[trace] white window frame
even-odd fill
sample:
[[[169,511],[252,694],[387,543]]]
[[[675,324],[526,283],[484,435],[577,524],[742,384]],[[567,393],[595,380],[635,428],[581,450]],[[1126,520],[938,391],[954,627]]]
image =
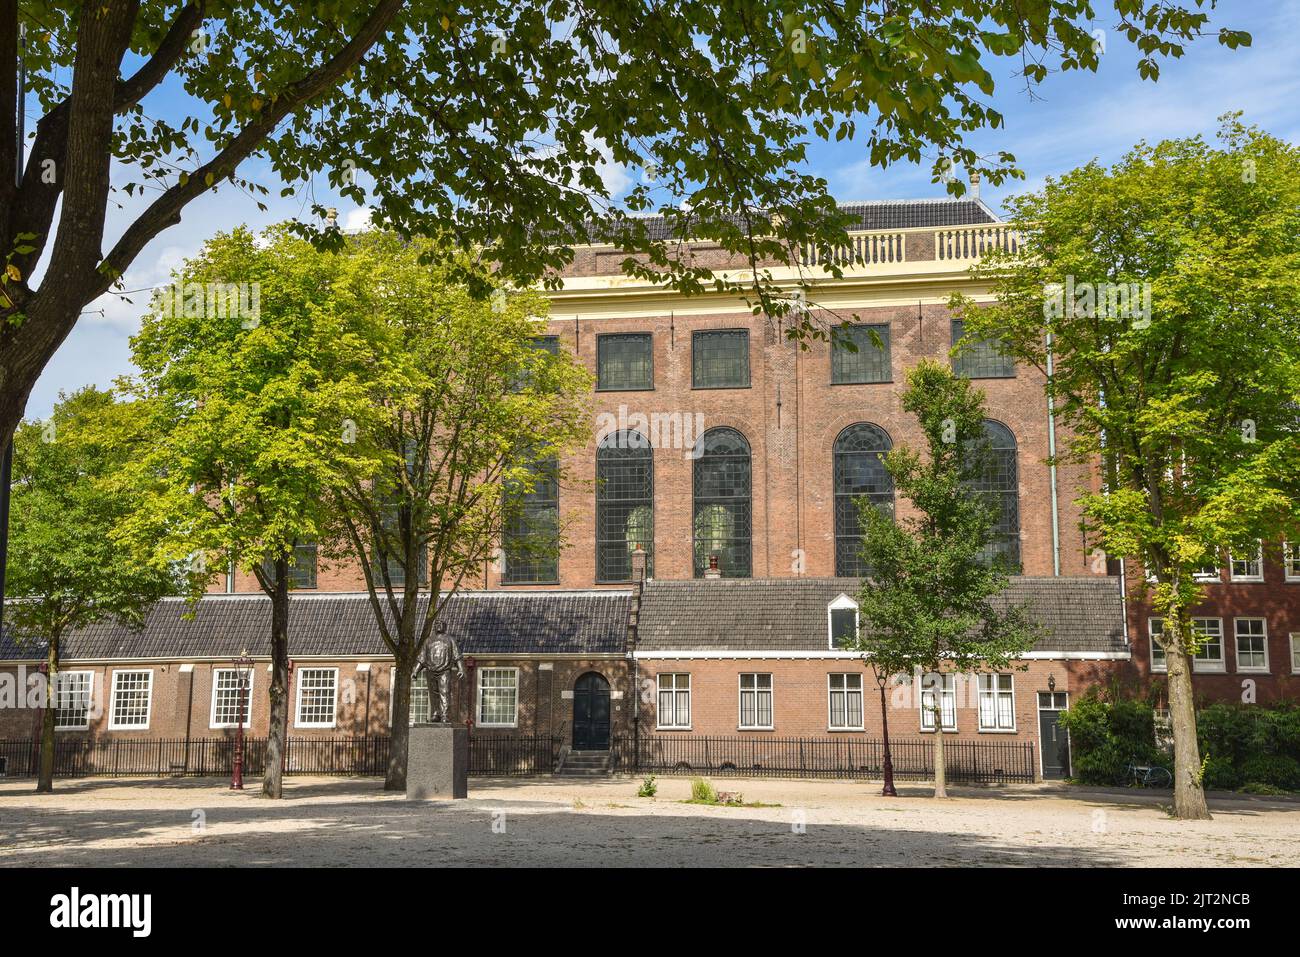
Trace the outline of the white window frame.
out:
[[[827,606],[827,624],[828,650],[845,650],[836,644],[833,626],[833,612],[852,609],[854,613],[855,635],[861,626],[858,603],[846,594],[842,593]]]
[[[660,730],[691,730],[693,722],[693,702],[692,697],[693,685],[691,672],[663,672],[656,675],[656,728]],[[672,695],[672,722],[664,723],[663,716],[664,710],[662,706],[663,697],[666,693]],[[686,722],[681,724],[678,720],[680,710],[677,705],[679,696],[685,694],[686,710]],[[677,679],[682,677],[686,679],[685,689],[678,687]],[[663,678],[673,678],[671,687],[664,688]]]
[[[944,702],[950,697],[952,701],[952,724],[944,722],[942,730],[946,733],[953,733],[957,731],[957,704],[956,673],[939,673],[940,709],[941,721],[945,716]],[[924,733],[934,733],[931,710],[926,704],[926,695],[932,695],[935,689],[924,687],[929,675],[923,675],[917,680],[918,702],[920,717],[920,731]]]
[[[1266,674],[1270,672],[1270,667],[1268,643],[1268,628],[1267,619],[1261,616],[1241,616],[1233,619],[1234,625],[1234,653],[1236,660],[1236,669],[1238,673],[1247,673]],[[1262,634],[1251,634],[1244,637],[1262,639],[1263,665],[1259,666],[1253,665],[1243,666],[1240,645],[1241,636],[1238,630],[1240,623],[1245,621],[1260,622],[1262,626]]]
[[[1300,543],[1289,543],[1284,541],[1282,548],[1285,581],[1289,583],[1300,583]]]
[[[1292,674],[1300,674],[1300,632],[1291,632],[1289,635],[1290,648],[1291,670]]]
[[[301,666],[296,669],[294,680],[295,690],[294,727],[306,729],[332,729],[337,727],[339,698],[339,667],[306,666]],[[302,721],[303,692],[306,684],[305,678],[308,673],[331,673],[333,678],[333,692],[331,698],[331,715],[329,721]]]
[[[827,674],[827,723],[828,731],[865,731],[865,683],[861,672],[832,672]],[[844,695],[845,703],[844,712],[846,723],[842,725],[836,725],[833,720],[834,714],[833,700],[835,694]],[[855,724],[847,723],[851,713],[848,703],[849,699],[855,693],[859,699],[859,706],[858,710],[859,722]],[[838,690],[832,688],[833,678],[844,678],[843,688]],[[856,689],[849,687],[849,678],[858,682]]]
[[[1193,574],[1194,581],[1207,583],[1212,582],[1222,582],[1222,567],[1216,565],[1212,573],[1201,570],[1197,570]]]
[[[416,719],[414,704],[414,696],[417,688],[422,688],[427,695],[427,683],[422,673],[419,677],[413,675],[410,687],[412,694],[412,700],[408,707],[408,722],[410,726],[414,726]],[[395,712],[396,690],[395,683],[396,671],[394,667],[389,669],[390,701],[388,719],[390,728],[392,726]],[[431,701],[429,713],[431,716]]]
[[[1017,733],[1017,716],[1015,704],[1015,690],[1014,675],[1010,673],[977,674],[977,697],[978,731],[982,733],[997,733],[1012,734]],[[983,703],[986,695],[992,696],[995,723],[992,727],[985,724]],[[999,706],[1003,697],[1010,701],[1010,727],[999,726],[1001,712]],[[1004,690],[1001,686],[1001,678],[1009,678],[1009,687]],[[985,679],[990,679],[990,688],[984,688]]]
[[[774,675],[769,672],[743,672],[738,675],[738,730],[774,730],[775,723],[774,702]],[[746,694],[754,695],[754,713],[756,720],[762,711],[758,704],[765,693],[768,699],[767,710],[771,720],[766,724],[756,723],[744,724],[745,709],[744,704]],[[755,679],[753,689],[744,689],[744,680],[747,676]],[[760,678],[767,678],[767,688],[758,687]]]
[[[89,730],[91,712],[94,699],[94,684],[95,672],[87,670],[70,670],[56,672],[50,697],[49,706],[55,709],[56,718],[55,731],[72,731]],[[85,716],[84,723],[76,724],[58,724],[57,714],[62,709],[58,707],[61,691],[58,685],[67,679],[84,676],[86,680],[85,697]]]
[[[1192,665],[1193,673],[1226,673],[1226,665],[1225,638],[1221,618],[1210,618],[1202,617],[1192,619],[1192,626],[1195,631],[1200,622],[1216,622],[1219,653],[1218,658],[1208,659],[1201,659],[1192,655]],[[1203,636],[1209,632],[1202,631]]]
[[[1242,582],[1259,583],[1264,581],[1263,547],[1262,541],[1257,544],[1254,558],[1236,558],[1229,553],[1229,579],[1233,582]],[[1255,565],[1257,570],[1253,573],[1249,571],[1239,575],[1235,567],[1239,562],[1249,568],[1251,564]]]
[[[153,669],[144,669],[125,668],[114,670],[109,701],[109,730],[148,730],[151,722],[152,702]],[[144,688],[144,723],[120,723],[117,719],[117,702],[119,693],[128,690],[121,687],[119,679],[123,676],[146,675],[147,679]],[[135,692],[140,689],[128,689]]]
[[[477,672],[475,703],[475,726],[483,728],[516,728],[518,724],[520,699],[520,669],[516,667],[496,666],[478,667]],[[485,687],[484,682],[489,672],[495,673],[510,673],[513,684],[513,699],[512,718],[509,722],[483,721],[483,713]]]
[[[1156,643],[1157,625],[1159,625],[1158,633],[1163,634],[1163,617],[1148,617],[1148,632],[1150,656],[1150,665],[1152,673],[1167,673],[1167,660],[1164,648]],[[1160,654],[1157,660],[1157,650]]]
[[[209,728],[214,730],[219,729],[234,729],[240,726],[238,722],[217,722],[217,701],[221,675],[231,673],[238,675],[242,672],[246,674],[247,684],[245,695],[245,711],[243,727],[247,730],[251,727],[251,717],[256,668],[251,666],[246,669],[234,667],[213,668],[212,673],[212,682],[210,716]],[[236,694],[239,689],[236,684]]]

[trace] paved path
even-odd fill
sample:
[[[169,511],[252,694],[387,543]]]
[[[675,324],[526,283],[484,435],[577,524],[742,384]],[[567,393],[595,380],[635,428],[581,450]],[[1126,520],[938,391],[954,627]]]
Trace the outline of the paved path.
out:
[[[688,779],[662,778],[656,800],[635,797],[639,780],[471,780],[470,800],[451,803],[413,803],[383,791],[378,779],[292,778],[278,803],[258,798],[255,789],[236,794],[212,779],[90,779],[57,782],[54,796],[35,796],[32,781],[0,782],[0,866],[69,865],[130,866],[344,866],[440,863],[484,865],[795,866],[803,865],[1294,866],[1300,861],[1300,803],[1254,798],[1212,800],[1213,822],[1174,822],[1162,810],[1168,793],[1083,791],[1045,785],[956,790],[957,798],[938,803],[923,786],[908,785],[899,799],[880,798],[877,784],[841,781],[717,780],[716,786],[777,807],[708,807],[679,803],[690,792]]]

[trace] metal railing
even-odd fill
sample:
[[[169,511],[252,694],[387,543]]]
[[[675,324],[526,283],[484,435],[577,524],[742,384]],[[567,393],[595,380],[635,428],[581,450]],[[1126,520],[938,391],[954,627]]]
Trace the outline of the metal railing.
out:
[[[703,773],[747,776],[881,778],[883,763],[883,742],[874,739],[847,737],[774,738],[755,736],[702,737],[681,735],[644,735],[635,749],[632,736],[619,736],[614,743],[615,766],[618,770],[663,773]],[[1031,782],[1035,780],[1035,754],[1032,742],[1016,741],[945,741],[946,778],[953,783]],[[890,739],[891,757],[895,777],[900,780],[928,780],[933,778],[933,739],[918,739]]]
[[[520,776],[552,773],[558,766],[562,737],[543,735],[528,736],[512,735],[476,734],[470,738],[470,775]]]

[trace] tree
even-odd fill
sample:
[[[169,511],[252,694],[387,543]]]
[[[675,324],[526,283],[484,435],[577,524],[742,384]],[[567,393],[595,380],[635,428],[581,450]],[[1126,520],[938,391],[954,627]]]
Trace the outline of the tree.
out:
[[[69,632],[110,617],[138,627],[156,600],[188,590],[185,576],[164,563],[140,562],[115,544],[120,524],[138,509],[142,495],[138,485],[124,480],[124,467],[147,443],[149,415],[140,403],[118,401],[113,394],[90,387],[61,399],[48,420],[24,423],[16,434],[9,571],[12,594],[16,596],[5,611],[19,641],[46,641],[48,671],[41,734],[38,792],[52,791],[58,681],[62,639]]]
[[[362,571],[379,632],[393,656],[393,714],[387,789],[405,788],[411,673],[443,607],[468,575],[478,575],[506,536],[513,548],[501,561],[552,557],[560,544],[558,515],[529,513],[529,494],[564,478],[563,456],[588,441],[591,377],[571,355],[539,347],[547,303],[541,294],[498,291],[484,301],[454,279],[454,269],[425,267],[429,242],[407,244],[390,235],[366,235],[353,242],[346,256],[348,274],[358,277],[357,283],[340,283],[339,313],[368,315],[381,326],[385,354],[396,369],[389,388],[376,390],[376,414],[357,438],[366,455],[346,466],[332,498],[335,529],[330,540],[344,543]],[[428,599],[422,608],[419,595],[427,587]]]
[[[807,136],[851,138],[864,128],[871,164],[931,161],[938,181],[960,165],[998,184],[1014,169],[1014,156],[978,156],[966,138],[1003,120],[987,103],[995,82],[980,56],[1013,58],[1030,88],[1054,68],[1096,70],[1093,9],[1072,0],[1041,2],[773,4],[690,2],[644,6],[599,0],[443,3],[372,0],[368,3],[266,4],[243,0],[126,0],[84,5],[0,0],[0,103],[14,116],[18,26],[26,27],[24,62],[39,116],[24,167],[13,137],[0,135],[0,446],[10,437],[36,379],[88,303],[113,288],[149,241],[174,224],[193,200],[227,182],[253,197],[268,188],[240,175],[261,158],[290,193],[322,176],[349,200],[373,205],[377,222],[403,234],[452,235],[460,249],[496,262],[503,276],[527,286],[572,258],[572,244],[598,236],[650,255],[626,270],[657,273],[686,291],[708,285],[713,277],[628,213],[659,209],[678,229],[759,262],[791,263],[808,242],[829,249],[844,233],[821,180],[801,171]],[[1208,14],[1163,0],[1114,0],[1118,30],[1139,47],[1141,76],[1155,78],[1161,57],[1178,54],[1208,27]],[[612,163],[647,171],[617,212],[601,169]],[[180,117],[157,118],[145,110],[154,92],[188,104]],[[748,281],[771,315],[783,302],[757,267]],[[337,249],[339,233],[299,222],[301,233]],[[131,207],[120,235],[107,235],[108,209]],[[1250,42],[1246,34],[1220,29],[1217,41],[1232,46]]]
[[[153,406],[156,439],[138,465],[141,473],[165,476],[164,488],[149,498],[130,536],[136,550],[176,561],[195,553],[207,579],[231,565],[251,572],[271,602],[270,651],[270,720],[263,794],[280,798],[288,715],[288,622],[290,579],[297,546],[319,542],[326,526],[326,494],[343,470],[367,468],[363,447],[351,440],[371,412],[373,391],[385,365],[374,344],[368,317],[335,309],[339,261],[279,228],[269,232],[262,243],[244,229],[212,239],[179,273],[175,292],[159,298],[132,342],[134,361],[142,372],[132,387]],[[157,515],[165,517],[166,534],[156,538]]]
[[[902,407],[917,416],[927,447],[927,457],[904,445],[896,446],[884,459],[898,492],[910,502],[917,515],[897,521],[868,502],[859,505],[863,532],[862,557],[872,571],[863,583],[858,602],[863,626],[854,647],[866,652],[878,674],[915,675],[923,687],[915,689],[931,712],[934,728],[935,797],[946,797],[942,704],[942,674],[964,675],[980,669],[1000,670],[1032,646],[1038,635],[1024,607],[1005,600],[1008,572],[1002,557],[989,555],[997,508],[974,488],[984,460],[984,396],[966,379],[955,377],[947,367],[924,359],[908,372]]]
[[[1300,149],[1224,116],[1217,148],[1198,138],[1141,144],[1110,169],[1091,162],[1008,204],[1024,242],[1021,256],[994,256],[978,272],[991,283],[997,302],[986,308],[958,303],[974,336],[1000,336],[1005,351],[1048,372],[1048,393],[1070,435],[1061,456],[1100,464],[1101,489],[1080,489],[1086,533],[1106,553],[1138,559],[1152,581],[1148,593],[1154,613],[1162,617],[1175,762],[1175,817],[1207,819],[1197,741],[1190,662],[1200,645],[1189,615],[1204,593],[1196,571],[1218,561],[1223,549],[1254,552],[1257,539],[1296,538],[1300,520],[1300,300]]]

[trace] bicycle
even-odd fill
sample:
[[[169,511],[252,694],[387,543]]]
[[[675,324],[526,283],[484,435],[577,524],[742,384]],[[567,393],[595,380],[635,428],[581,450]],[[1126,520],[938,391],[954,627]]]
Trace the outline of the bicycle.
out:
[[[1173,784],[1172,776],[1169,770],[1160,766],[1130,764],[1125,767],[1124,784],[1131,787],[1152,788],[1172,788]]]

